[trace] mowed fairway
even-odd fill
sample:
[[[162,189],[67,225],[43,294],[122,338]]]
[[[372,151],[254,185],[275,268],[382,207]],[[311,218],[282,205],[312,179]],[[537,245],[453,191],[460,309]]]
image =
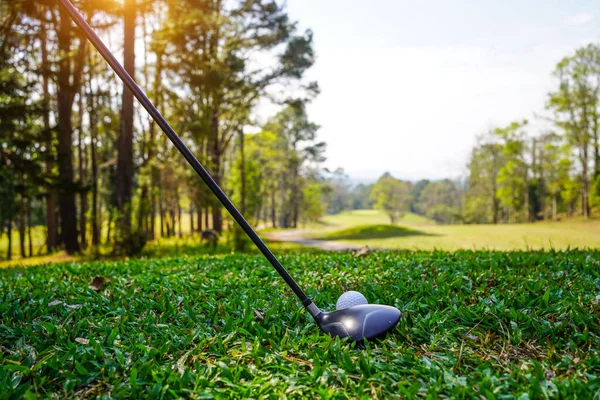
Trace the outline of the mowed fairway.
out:
[[[255,254],[60,264],[0,270],[0,398],[22,398],[378,398],[593,398],[600,392],[600,290],[600,254],[575,251],[560,253],[523,252],[505,253],[467,252],[377,252],[362,258],[347,253],[287,254],[280,258],[320,307],[331,310],[338,296],[346,289],[362,291],[370,302],[394,305],[403,312],[399,324],[386,339],[359,349],[353,344],[323,335],[264,258]],[[90,287],[94,276],[105,277],[105,286]]]
[[[396,226],[389,225],[389,220],[382,212],[374,210],[358,210],[325,217],[320,225],[309,226],[304,234],[308,237],[387,249],[449,250],[470,249],[516,250],[539,249],[600,248],[600,220],[585,221],[578,219],[555,222],[544,222],[529,224],[467,225],[437,225],[423,217],[408,213]]]

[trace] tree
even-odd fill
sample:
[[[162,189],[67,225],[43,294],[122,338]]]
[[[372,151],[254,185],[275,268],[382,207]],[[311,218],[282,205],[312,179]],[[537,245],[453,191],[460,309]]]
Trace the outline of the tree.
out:
[[[391,225],[394,225],[398,219],[402,217],[405,213],[410,211],[410,206],[413,200],[412,187],[410,183],[401,181],[392,177],[389,173],[385,173],[374,185],[371,194],[371,198],[374,202],[375,208],[383,211],[389,216]]]
[[[419,213],[428,217],[439,223],[447,224],[459,222],[460,218],[460,210],[461,194],[458,184],[453,181],[448,179],[430,182],[421,190],[418,202],[415,202],[415,208]]]
[[[349,177],[341,167],[333,171],[326,170],[325,180],[324,184],[326,185],[325,196],[325,200],[328,214],[332,214],[339,213],[351,207],[350,201],[351,185]]]
[[[590,216],[590,152],[594,151],[594,175],[600,168],[600,152],[598,139],[600,127],[599,97],[600,93],[600,47],[596,45],[589,45],[577,50],[573,56],[566,57],[558,63],[554,72],[559,85],[555,91],[550,93],[547,107],[555,113],[556,125],[564,131],[568,141],[577,153],[581,170],[581,212],[586,219]]]
[[[499,221],[500,202],[497,195],[499,170],[503,164],[502,152],[504,147],[490,134],[479,137],[477,145],[473,148],[468,166],[469,170],[468,189],[466,194],[465,209],[465,221],[469,223],[486,223],[491,222],[495,224]]]
[[[412,205],[411,203],[411,212],[417,213],[421,213],[423,212],[419,209],[418,205],[422,191],[429,185],[430,181],[426,179],[422,179],[417,182],[413,187],[413,194],[414,200]]]
[[[170,69],[175,71],[191,94],[188,112],[193,128],[192,137],[198,142],[205,140],[209,170],[217,184],[222,184],[224,156],[233,137],[248,118],[248,110],[272,85],[301,79],[303,72],[313,64],[312,33],[308,31],[300,35],[295,35],[295,24],[290,21],[283,7],[269,0],[236,1],[227,3],[220,0],[180,0],[170,3],[168,28],[165,35],[169,43]],[[213,227],[219,232],[222,228],[221,207],[213,202]],[[274,65],[255,67],[253,61],[262,55],[267,55],[275,61]]]
[[[538,140],[537,151],[538,179],[540,184],[541,194],[541,209],[543,218],[547,218],[556,219],[559,207],[560,194],[569,175],[571,169],[570,152],[569,146],[565,146],[561,137],[553,132],[549,132],[540,136]]]
[[[79,38],[76,56],[72,53],[73,39],[72,22],[67,12],[60,8],[60,26],[58,30],[58,44],[60,55],[58,66],[57,83],[58,135],[57,158],[59,177],[59,206],[61,226],[61,240],[68,254],[80,252],[80,246],[78,241],[77,220],[75,194],[78,188],[74,180],[73,159],[72,147],[73,143],[72,113],[75,96],[79,93],[86,51],[87,41]]]
[[[281,208],[279,225],[283,228],[296,227],[301,208],[302,196],[302,182],[300,178],[300,174],[304,166],[311,163],[316,164],[324,162],[325,142],[316,142],[316,134],[319,127],[308,120],[304,102],[296,101],[286,107],[269,120],[264,129],[276,133],[278,141],[277,145],[281,152],[283,159],[278,172],[280,198],[284,199],[286,206]]]
[[[34,96],[36,84],[28,81],[27,76],[35,70],[29,58],[23,57],[23,53],[32,52],[35,41],[31,26],[25,23],[27,10],[24,4],[18,4],[5,12],[6,4],[0,4],[0,11],[2,11],[0,43],[0,133],[0,206],[0,233],[7,229],[9,245],[7,258],[11,259],[12,233],[13,224],[17,222],[19,232],[21,257],[26,257],[26,230],[31,227],[32,219],[32,197],[39,194],[39,188],[44,184],[42,169],[44,150],[39,147],[43,132],[41,124],[41,106]],[[31,235],[29,235],[29,256],[32,255]]]
[[[532,220],[529,216],[529,178],[528,180],[529,168],[525,154],[527,150],[526,134],[523,130],[527,123],[527,120],[522,122],[513,122],[505,127],[495,129],[494,134],[500,138],[502,149],[502,165],[498,171],[496,195],[501,205],[504,206],[506,221],[520,222],[526,220]]]
[[[116,203],[119,214],[118,227],[119,225],[118,248],[128,254],[132,254],[141,249],[139,239],[133,236],[131,218],[132,210],[132,200],[134,167],[133,140],[133,120],[134,114],[133,93],[123,84],[123,89],[121,109],[121,123],[117,148]],[[131,77],[135,77],[135,37],[136,15],[136,0],[127,0],[124,4],[123,10],[124,20],[124,67]]]

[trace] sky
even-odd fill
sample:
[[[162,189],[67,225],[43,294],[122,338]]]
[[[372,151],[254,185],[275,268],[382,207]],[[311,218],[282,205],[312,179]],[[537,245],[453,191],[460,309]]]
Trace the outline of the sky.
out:
[[[551,73],[558,61],[582,45],[600,41],[600,3],[596,1],[525,0],[436,0],[287,0],[289,16],[298,22],[300,28],[313,30],[317,62],[307,75],[307,79],[318,81],[322,92],[309,106],[309,117],[321,126],[318,138],[327,142],[327,168],[342,167],[353,180],[367,182],[376,180],[383,172],[390,171],[395,177],[408,180],[454,178],[464,175],[469,154],[477,135],[515,120],[529,119],[533,135],[545,125],[536,115],[543,115],[547,94],[556,85]]]

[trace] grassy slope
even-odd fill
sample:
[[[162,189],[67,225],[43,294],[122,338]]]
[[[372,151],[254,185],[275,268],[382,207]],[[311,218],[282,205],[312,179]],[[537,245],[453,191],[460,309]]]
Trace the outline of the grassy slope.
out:
[[[320,229],[310,229],[308,235],[314,238],[343,241],[349,243],[382,248],[398,249],[396,248],[425,250],[432,249],[452,250],[465,249],[483,249],[512,250],[539,249],[596,248],[600,247],[600,220],[585,221],[581,220],[569,220],[558,222],[546,222],[530,224],[484,225],[435,225],[424,219],[416,223],[410,222],[419,216],[408,215],[406,220],[400,222],[401,226],[390,226],[381,212],[370,210],[360,210],[326,217],[324,226]]]
[[[491,398],[509,393],[537,398],[544,395],[590,398],[600,390],[600,311],[593,302],[600,289],[600,255],[596,252],[542,253],[379,253],[358,259],[346,254],[296,254],[284,256],[283,261],[321,307],[330,309],[344,288],[361,290],[371,302],[393,304],[404,312],[398,327],[386,340],[358,351],[350,344],[322,335],[262,257],[237,255],[56,265],[0,270],[0,397],[17,397],[29,391],[45,397],[94,396],[149,397],[253,397],[276,396],[388,398],[393,395],[467,396]],[[96,274],[107,278],[107,286],[98,293],[87,287]],[[254,321],[257,308],[265,311],[264,321]]]

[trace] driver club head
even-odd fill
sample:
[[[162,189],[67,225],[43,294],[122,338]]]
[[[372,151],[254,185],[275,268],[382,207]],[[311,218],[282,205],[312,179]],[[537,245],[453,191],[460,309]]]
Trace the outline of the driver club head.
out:
[[[390,306],[375,304],[362,304],[330,312],[322,312],[314,317],[321,330],[333,336],[342,338],[349,337],[354,341],[361,342],[365,340],[380,339],[384,337],[398,323],[401,313],[397,308]]]

